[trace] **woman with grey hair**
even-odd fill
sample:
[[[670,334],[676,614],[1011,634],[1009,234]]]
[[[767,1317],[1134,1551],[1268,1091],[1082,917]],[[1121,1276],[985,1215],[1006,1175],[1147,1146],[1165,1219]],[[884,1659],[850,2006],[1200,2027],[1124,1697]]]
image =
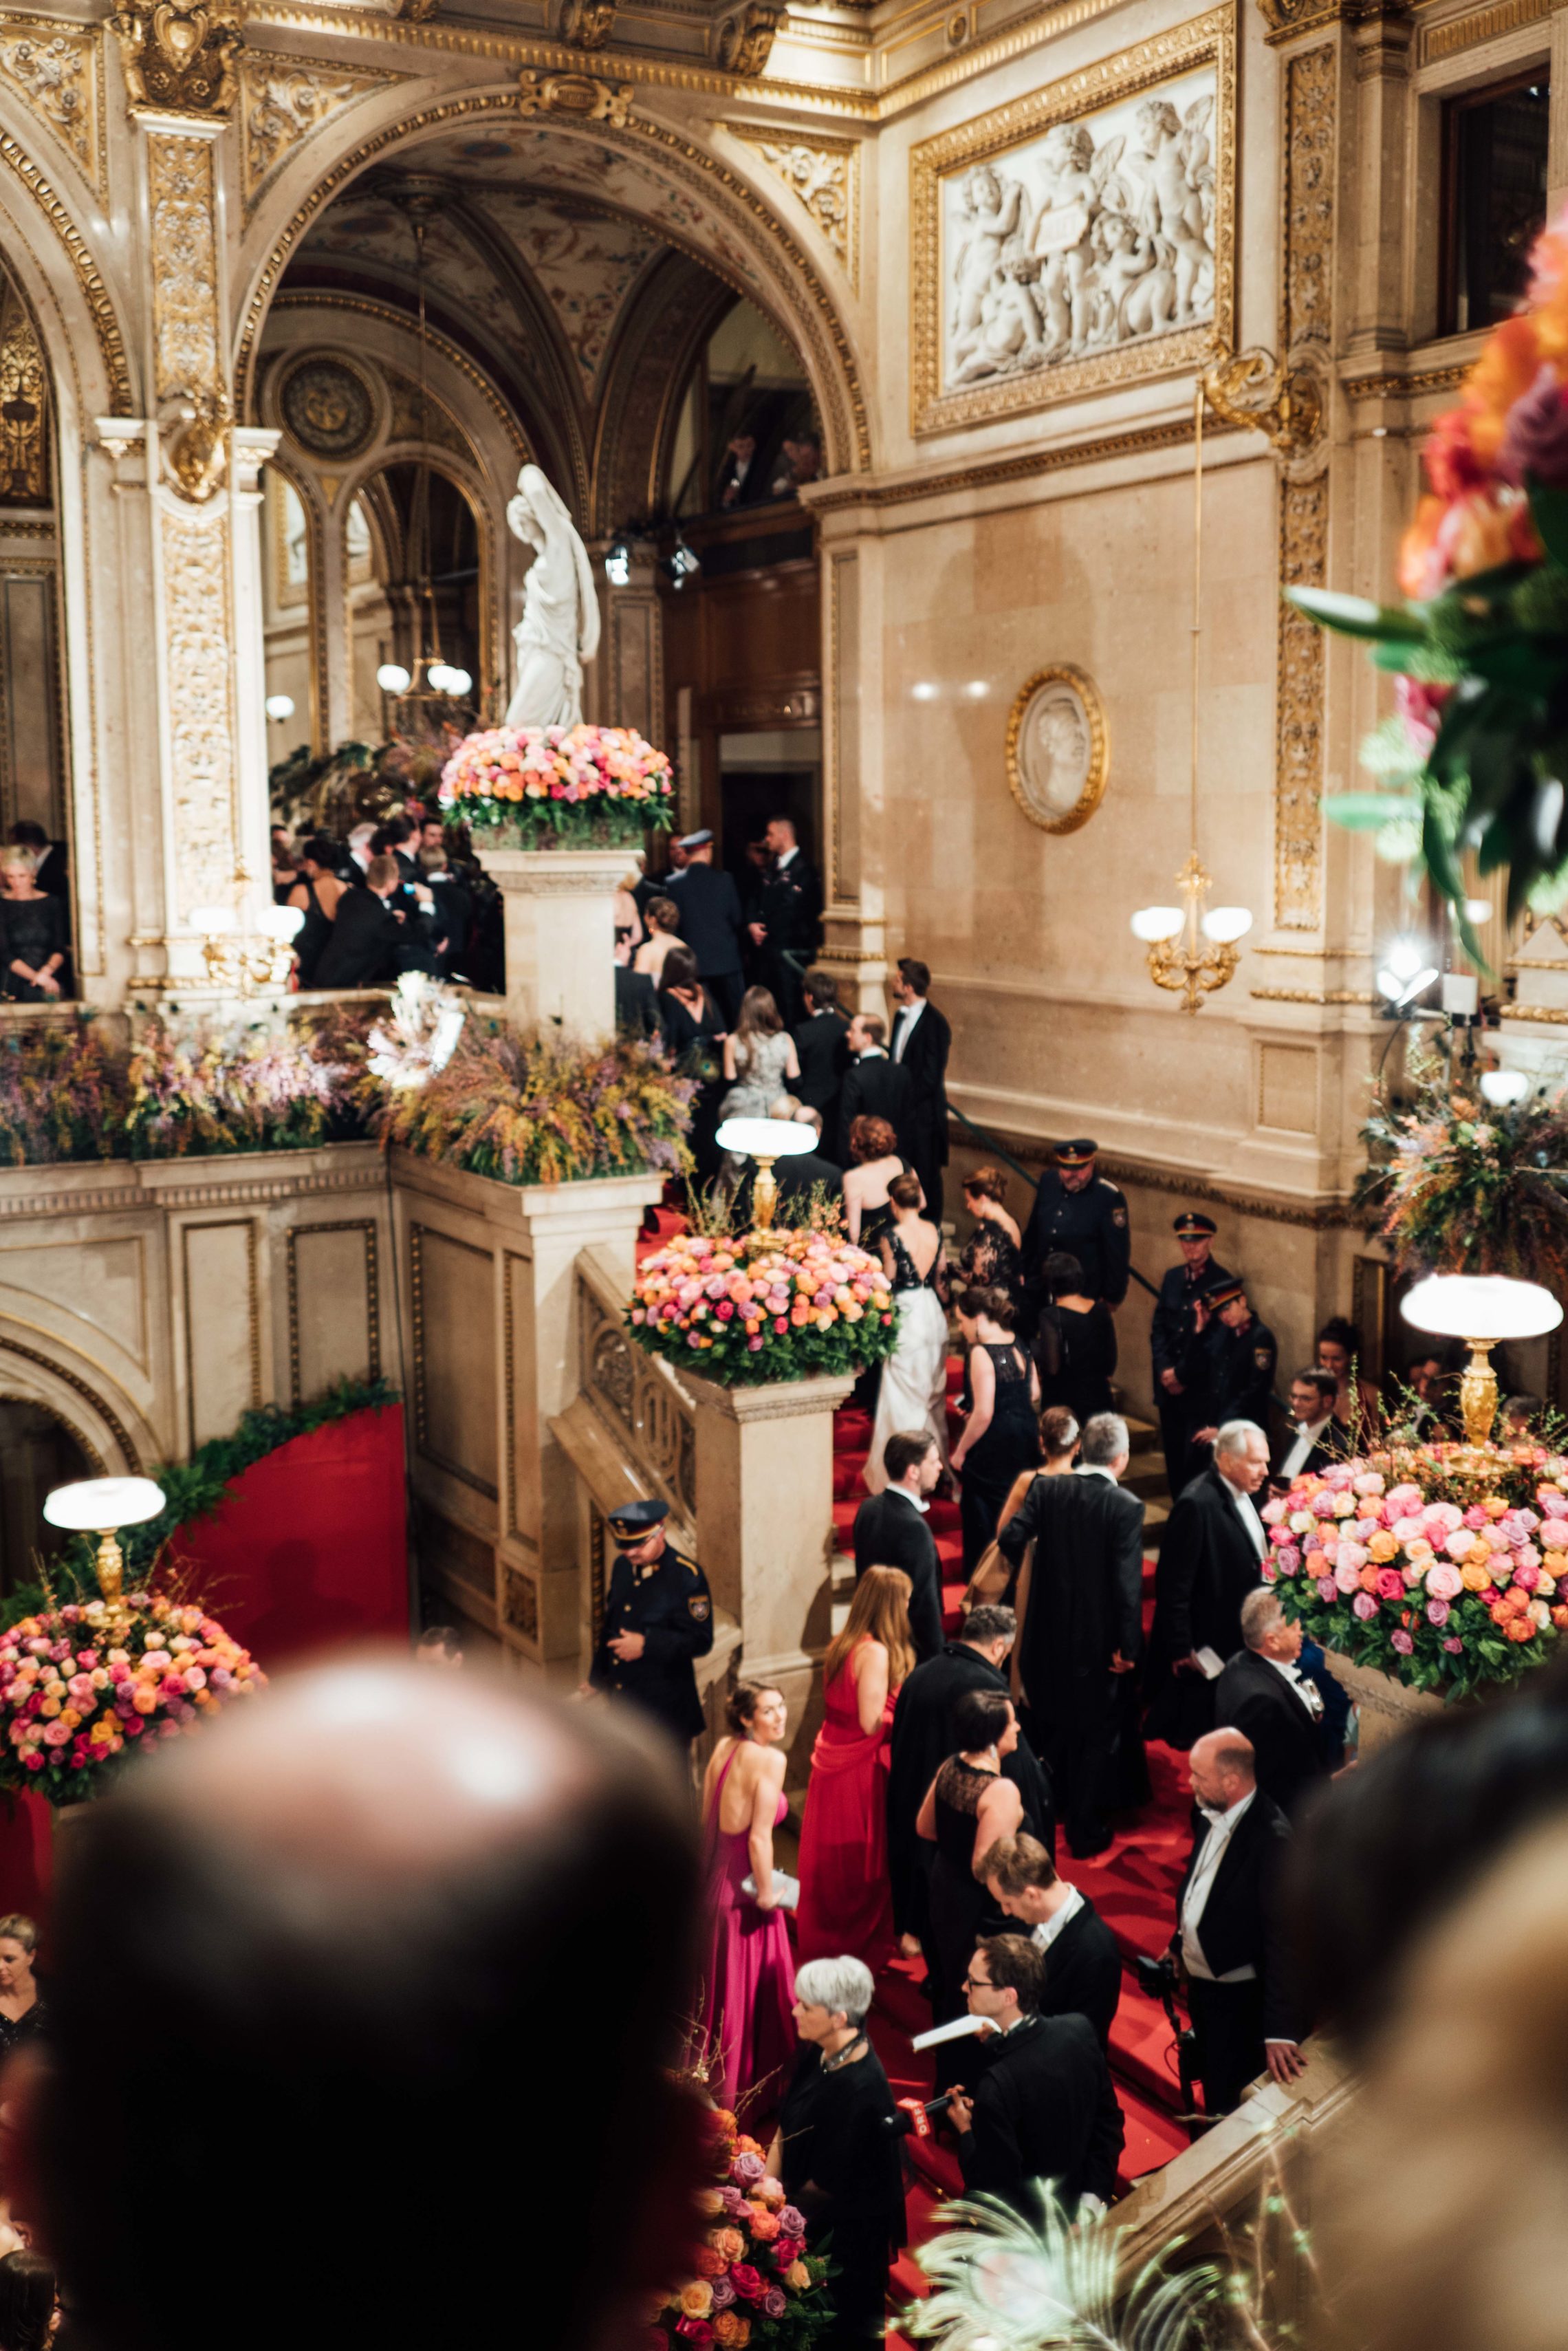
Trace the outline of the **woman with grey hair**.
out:
[[[857,2350],[883,2338],[887,2272],[905,2236],[899,2139],[906,2126],[864,2028],[874,1989],[871,1970],[856,1958],[845,1956],[810,1960],[796,1973],[793,2017],[803,2050],[785,2099],[768,2163],[817,2241],[831,2233],[831,2255],[840,2273],[830,2285],[837,2317],[826,2342]]]

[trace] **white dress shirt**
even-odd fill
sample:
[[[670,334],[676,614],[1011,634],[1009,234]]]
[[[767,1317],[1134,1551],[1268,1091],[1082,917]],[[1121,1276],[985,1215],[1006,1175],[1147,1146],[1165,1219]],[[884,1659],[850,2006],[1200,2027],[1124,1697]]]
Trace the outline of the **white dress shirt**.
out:
[[[1212,1887],[1234,1831],[1256,1797],[1255,1788],[1219,1816],[1205,1811],[1210,1825],[1199,1853],[1183,1900],[1181,1917],[1182,1958],[1188,1975],[1198,1980],[1229,1984],[1256,1980],[1256,1970],[1249,1962],[1217,1979],[1204,1956],[1197,1936]]]
[[[1316,1423],[1297,1422],[1294,1440],[1281,1461],[1279,1475],[1285,1479],[1292,1479],[1300,1473],[1311,1450],[1319,1443],[1322,1432],[1330,1424],[1332,1414],[1326,1414]]]
[[[1315,1721],[1321,1720],[1323,1710],[1322,1693],[1315,1685],[1302,1677],[1296,1662],[1268,1656],[1263,1652],[1258,1652],[1289,1684],[1311,1718]]]
[[[1038,1922],[1031,1930],[1030,1938],[1035,1947],[1042,1951],[1047,1950],[1067,1925],[1084,1907],[1084,1898],[1080,1889],[1073,1886],[1069,1888],[1067,1899],[1050,1918]]]
[[[895,1020],[892,1049],[892,1058],[896,1063],[902,1061],[907,1043],[925,1008],[925,998],[916,998],[913,1002],[900,1007]]]
[[[898,1495],[922,1514],[928,1514],[929,1501],[903,1485],[890,1483],[884,1490],[890,1493]]]
[[[782,872],[799,852],[798,844],[794,844],[778,855],[775,861],[775,872]]]
[[[1267,1550],[1262,1526],[1249,1496],[1243,1493],[1227,1479],[1221,1470],[1218,1474],[1246,1530],[1256,1557],[1261,1562]]]

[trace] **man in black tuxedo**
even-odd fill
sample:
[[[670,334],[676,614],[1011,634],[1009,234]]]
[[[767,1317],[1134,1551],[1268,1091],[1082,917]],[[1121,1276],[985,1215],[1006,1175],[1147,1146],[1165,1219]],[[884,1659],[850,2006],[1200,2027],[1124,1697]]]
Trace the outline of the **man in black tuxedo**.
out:
[[[764,840],[772,863],[762,882],[758,920],[750,925],[752,939],[762,951],[762,978],[774,996],[785,1026],[792,1029],[802,1013],[802,972],[819,946],[822,899],[820,881],[799,847],[792,820],[776,816],[768,825]]]
[[[1191,1768],[1195,1803],[1195,1840],[1177,1896],[1177,1927],[1171,1946],[1184,1970],[1207,2114],[1232,2112],[1249,2084],[1266,2068],[1275,2081],[1286,2083],[1301,2072],[1301,2026],[1290,1978],[1288,1950],[1280,1915],[1279,1880],[1290,1834],[1286,1816],[1257,1786],[1250,1742],[1228,1726],[1206,1734],[1192,1749]]]
[[[1119,1488],[1130,1457],[1129,1431],[1121,1416],[1102,1413],[1087,1422],[1081,1441],[1082,1465],[1074,1475],[1036,1478],[997,1540],[1003,1555],[1018,1566],[1032,1541],[1033,1556],[1021,1569],[1018,1592],[1019,1632],[1012,1660],[1012,1692],[1048,1761],[1071,1853],[1081,1859],[1103,1851],[1112,1839],[1109,1821],[1118,1734],[1136,1738],[1135,1723],[1123,1720],[1121,1677],[1134,1674],[1142,1655],[1143,1501]]]
[[[680,912],[680,935],[696,958],[697,975],[709,990],[726,1028],[734,1027],[743,990],[742,941],[744,925],[740,898],[732,876],[714,867],[714,835],[706,827],[683,837],[677,844],[686,861],[666,877],[669,894]]]
[[[897,1008],[889,1046],[889,1060],[907,1071],[912,1082],[912,1134],[904,1146],[920,1177],[926,1199],[925,1215],[940,1225],[943,1201],[943,1171],[948,1160],[948,1111],[944,1080],[951,1045],[951,1028],[945,1016],[928,1001],[930,967],[914,957],[901,957],[889,987]]]
[[[995,2022],[998,2037],[972,2097],[955,2088],[951,2106],[967,2193],[995,2195],[1029,2218],[1039,2216],[1039,2181],[1053,2182],[1070,2218],[1085,2194],[1104,2206],[1113,2197],[1125,2129],[1104,2055],[1087,2020],[1077,2014],[1045,2016],[1039,2013],[1046,1963],[1030,1939],[1006,1933],[978,1942],[966,1979],[969,2011]]]
[[[407,816],[393,814],[371,836],[370,846],[371,856],[390,854],[396,862],[401,881],[411,885],[419,883],[423,877],[416,859],[410,848],[415,830]]]
[[[913,1087],[908,1071],[889,1060],[885,1050],[886,1026],[878,1015],[860,1013],[851,1022],[846,1041],[852,1060],[842,1082],[840,1102],[840,1155],[842,1165],[852,1164],[848,1140],[855,1119],[862,1114],[883,1119],[894,1129],[901,1154],[913,1161],[911,1141],[915,1133]]]
[[[1351,1453],[1347,1429],[1333,1415],[1339,1389],[1334,1376],[1316,1366],[1298,1372],[1291,1381],[1289,1395],[1291,1426],[1277,1452],[1272,1478],[1286,1485],[1301,1475],[1322,1470]]]
[[[835,1138],[839,1132],[839,1105],[842,1081],[850,1061],[848,1037],[850,1023],[840,1004],[837,983],[833,975],[815,966],[806,972],[804,985],[805,1015],[792,1029],[800,1073],[795,1088],[800,1100],[821,1113],[823,1134]]]
[[[1092,2024],[1102,2049],[1106,2051],[1123,1986],[1123,1959],[1113,1933],[1082,1892],[1059,1876],[1050,1853],[1031,1836],[1022,1834],[999,1841],[982,1856],[979,1869],[993,1903],[1025,1931],[1046,1962],[1040,2011],[1044,2015],[1081,2014]]]
[[[939,1655],[917,1666],[899,1690],[889,1741],[890,1764],[886,1794],[889,1865],[895,1928],[902,1938],[921,1938],[928,1933],[926,1890],[934,1847],[916,1834],[915,1822],[925,1794],[942,1762],[956,1750],[954,1710],[963,1693],[978,1688],[1007,1694],[1006,1661],[1016,1633],[1014,1610],[987,1604],[969,1611],[960,1636],[946,1641]],[[1054,1810],[1050,1781],[1027,1738],[1020,1734],[1016,1749],[1001,1758],[1001,1771],[1019,1789],[1026,1823],[1046,1851],[1055,1844]]]
[[[1260,1584],[1266,1546],[1262,1525],[1252,1499],[1268,1474],[1268,1445],[1261,1429],[1249,1422],[1231,1422],[1218,1428],[1212,1465],[1189,1482],[1174,1508],[1163,1539],[1155,1579],[1155,1608],[1147,1660],[1148,1733],[1183,1749],[1213,1725],[1213,1693],[1197,1653],[1207,1648],[1222,1663],[1241,1646],[1240,1608],[1246,1593]]]
[[[1185,1211],[1174,1219],[1173,1227],[1184,1261],[1165,1273],[1151,1321],[1151,1357],[1170,1493],[1178,1495],[1194,1471],[1189,1458],[1193,1415],[1181,1370],[1197,1334],[1194,1310],[1197,1299],[1210,1287],[1229,1278],[1228,1270],[1212,1258],[1216,1221],[1200,1211]]]
[[[1266,1584],[1246,1596],[1239,1614],[1244,1647],[1228,1660],[1214,1688],[1218,1720],[1240,1731],[1253,1746],[1258,1787],[1289,1817],[1293,1817],[1305,1795],[1329,1774],[1322,1735],[1323,1699],[1314,1682],[1299,1669],[1303,1639],[1301,1625],[1288,1621],[1275,1589]]]
[[[390,854],[372,857],[366,872],[364,888],[348,890],[339,900],[329,937],[317,965],[314,984],[318,988],[354,988],[373,986],[391,979],[404,968],[425,968],[434,957],[411,925],[423,925],[416,911],[413,918],[395,911],[402,888],[395,861]]]
[[[787,1096],[793,1105],[789,1114],[794,1122],[810,1128],[817,1139],[811,1150],[777,1160],[775,1173],[779,1201],[790,1200],[799,1205],[805,1202],[813,1190],[821,1188],[836,1196],[841,1195],[843,1169],[821,1153],[822,1121],[821,1113],[811,1106]]]
[[[942,1459],[935,1440],[926,1430],[891,1435],[883,1447],[884,1491],[867,1497],[858,1509],[852,1531],[856,1580],[873,1564],[899,1568],[910,1576],[913,1587],[908,1613],[918,1662],[936,1656],[943,1646],[940,1559],[927,1521],[928,1499],[942,1474]]]

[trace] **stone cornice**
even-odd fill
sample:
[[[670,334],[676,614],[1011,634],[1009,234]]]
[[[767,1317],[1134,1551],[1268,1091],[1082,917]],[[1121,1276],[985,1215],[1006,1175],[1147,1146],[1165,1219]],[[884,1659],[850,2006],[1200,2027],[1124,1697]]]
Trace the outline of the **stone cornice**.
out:
[[[1210,1176],[1183,1172],[1135,1156],[1101,1153],[1099,1170],[1115,1182],[1178,1196],[1185,1201],[1211,1201],[1260,1219],[1318,1230],[1356,1227],[1361,1217],[1347,1199],[1299,1199],[1253,1191]],[[983,1139],[953,1120],[949,1125],[949,1142],[978,1152],[994,1144],[1025,1164],[1043,1167],[1052,1144],[1046,1138],[987,1126]]]

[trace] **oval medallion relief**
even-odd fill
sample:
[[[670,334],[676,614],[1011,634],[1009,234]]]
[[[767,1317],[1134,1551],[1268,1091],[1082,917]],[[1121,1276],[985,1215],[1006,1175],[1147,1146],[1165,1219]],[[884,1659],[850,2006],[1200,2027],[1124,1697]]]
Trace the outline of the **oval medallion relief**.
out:
[[[1108,734],[1103,703],[1088,674],[1071,664],[1060,664],[1038,670],[1026,683],[1015,701],[1009,724],[1006,755],[1009,788],[1018,804],[1030,820],[1051,832],[1065,833],[1080,828],[1092,813],[1103,795],[1108,773]]]
[[[359,375],[339,360],[319,359],[307,360],[292,370],[282,388],[278,407],[289,434],[300,446],[316,455],[341,460],[354,457],[368,444],[375,427],[375,408],[369,388]]]

